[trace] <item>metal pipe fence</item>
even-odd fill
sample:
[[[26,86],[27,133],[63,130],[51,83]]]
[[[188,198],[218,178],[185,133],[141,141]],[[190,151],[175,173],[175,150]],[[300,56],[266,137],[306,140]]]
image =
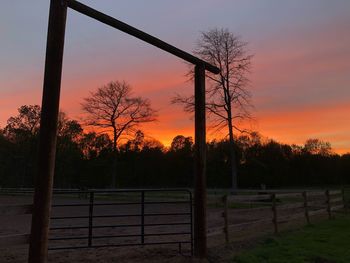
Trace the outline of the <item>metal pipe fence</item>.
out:
[[[191,191],[182,189],[144,189],[140,190],[114,190],[74,191],[58,191],[53,194],[61,196],[77,194],[87,200],[71,202],[62,201],[53,203],[52,207],[53,211],[51,218],[49,250],[88,248],[134,246],[177,244],[181,253],[186,244],[191,256],[193,252],[193,242],[192,195]]]

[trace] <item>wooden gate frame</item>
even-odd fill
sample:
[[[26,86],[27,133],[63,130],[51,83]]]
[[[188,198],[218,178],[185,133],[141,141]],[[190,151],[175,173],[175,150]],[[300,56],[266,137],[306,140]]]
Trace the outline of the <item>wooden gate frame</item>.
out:
[[[48,234],[52,194],[55,160],[57,133],[57,126],[59,107],[64,43],[67,11],[68,7],[78,12],[95,19],[105,24],[122,31],[144,41],[195,65],[195,136],[195,181],[194,204],[194,256],[201,258],[206,257],[207,251],[206,220],[206,180],[205,176],[206,166],[206,135],[205,112],[205,70],[215,74],[221,72],[218,68],[157,38],[74,0],[51,0],[49,17],[43,90],[39,142],[38,165],[38,172],[36,177],[31,230],[28,263],[43,263],[47,262]]]

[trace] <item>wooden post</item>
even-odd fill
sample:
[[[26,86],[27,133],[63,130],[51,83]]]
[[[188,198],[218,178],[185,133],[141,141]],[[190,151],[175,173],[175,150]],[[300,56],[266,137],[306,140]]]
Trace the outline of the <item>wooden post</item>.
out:
[[[89,204],[89,223],[88,232],[88,247],[90,247],[92,246],[93,238],[93,222],[94,204],[94,192],[91,191],[90,193]]]
[[[207,240],[206,209],[206,128],[205,105],[205,69],[204,64],[197,64],[195,67],[195,180],[194,213],[194,256],[200,258],[205,258],[207,254]]]
[[[228,200],[227,195],[224,195],[223,198],[224,211],[223,212],[224,223],[224,227],[223,231],[224,229],[225,241],[227,245],[229,242],[229,238],[228,221]]]
[[[43,90],[40,130],[39,140],[38,163],[38,171],[36,177],[31,231],[28,263],[45,263],[47,260],[48,238],[49,224],[53,183],[55,161],[58,117],[61,80],[63,52],[67,9],[67,0],[50,0],[50,9],[47,40],[45,68]]]
[[[329,190],[326,190],[325,193],[326,197],[326,201],[327,207],[328,218],[331,219],[331,205],[330,198],[330,194]]]
[[[277,211],[276,199],[276,195],[274,192],[272,195],[271,193],[272,205],[273,218],[272,220],[274,227],[274,233],[277,234],[278,232],[278,228]]]
[[[310,224],[309,212],[308,207],[307,192],[305,191],[303,192],[302,193],[302,194],[304,202],[304,209],[305,217],[307,224]]]
[[[345,191],[344,186],[341,191],[342,193],[343,209],[344,207],[345,212],[347,212],[347,208],[345,195]]]

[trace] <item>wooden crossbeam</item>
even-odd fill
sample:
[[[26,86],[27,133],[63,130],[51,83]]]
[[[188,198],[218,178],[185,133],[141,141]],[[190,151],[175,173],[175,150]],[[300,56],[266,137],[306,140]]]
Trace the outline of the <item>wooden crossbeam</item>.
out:
[[[205,67],[205,69],[215,74],[219,74],[220,69],[182,50],[159,39],[149,34],[142,31],[123,22],[96,10],[75,0],[68,0],[68,7],[76,11],[110,26],[119,30],[135,37],[161,49],[195,65],[199,65],[203,64]]]

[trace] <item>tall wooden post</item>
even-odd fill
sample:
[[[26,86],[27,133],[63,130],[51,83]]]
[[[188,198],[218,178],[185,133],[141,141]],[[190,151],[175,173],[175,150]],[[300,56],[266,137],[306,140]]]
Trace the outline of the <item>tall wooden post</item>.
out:
[[[225,242],[227,244],[229,244],[229,237],[228,220],[228,199],[227,195],[224,195],[223,198],[224,212],[223,210],[224,224],[224,228]]]
[[[277,212],[276,195],[275,193],[272,193],[271,197],[272,203],[272,207],[273,217],[272,219],[274,227],[274,233],[277,234],[278,232],[278,223]]]
[[[306,221],[309,226],[310,224],[309,210],[308,203],[307,192],[305,191],[303,191],[302,194],[304,202],[304,212]]]
[[[197,64],[195,67],[195,185],[194,208],[194,256],[200,258],[205,258],[207,254],[207,240],[206,209],[206,127],[205,104],[205,69],[204,64]]]
[[[326,201],[327,207],[326,209],[328,214],[328,218],[330,219],[332,218],[331,211],[331,205],[330,194],[330,190],[327,189],[325,192],[326,197]]]
[[[56,148],[57,127],[59,107],[62,65],[67,7],[67,0],[50,0],[50,9],[47,40],[45,68],[43,89],[42,106],[39,141],[38,164],[38,172],[36,177],[34,199],[28,263],[44,263],[47,261],[48,235],[50,214],[54,172]]]
[[[347,208],[345,194],[345,190],[343,186],[341,190],[342,197],[343,207],[345,211],[346,212],[347,212]]]

